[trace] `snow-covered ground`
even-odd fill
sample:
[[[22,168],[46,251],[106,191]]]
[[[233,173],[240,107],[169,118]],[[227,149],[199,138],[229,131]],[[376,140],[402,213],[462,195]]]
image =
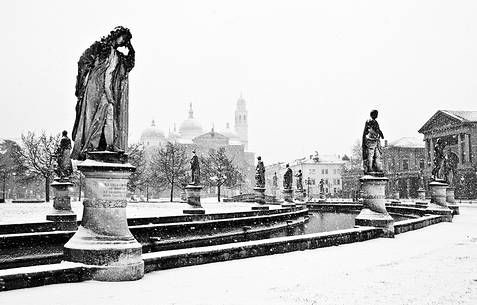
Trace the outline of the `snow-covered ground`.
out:
[[[419,230],[398,235],[395,239],[380,239],[340,246],[218,263],[153,272],[145,275],[144,279],[134,282],[110,283],[89,281],[81,283],[54,285],[0,293],[0,304],[70,304],[215,304],[366,304],[417,304],[477,304],[477,207],[462,207],[460,216],[455,217],[453,223],[442,223]]]
[[[9,203],[0,204],[0,224],[31,222],[41,222],[46,221],[46,216],[52,209],[53,203]],[[170,202],[163,200],[158,202],[129,202],[127,208],[127,214],[128,218],[165,216],[176,215],[183,215],[183,209],[191,208],[188,204],[179,202]],[[237,212],[242,211],[250,211],[253,203],[217,202],[217,198],[203,198],[202,205],[207,213]],[[76,201],[71,203],[73,212],[78,215],[78,220],[80,220],[83,212],[83,206],[81,202]],[[271,205],[271,209],[280,207]]]

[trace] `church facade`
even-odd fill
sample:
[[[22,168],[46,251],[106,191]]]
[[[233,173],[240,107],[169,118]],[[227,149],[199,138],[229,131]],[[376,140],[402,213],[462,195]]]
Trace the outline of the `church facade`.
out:
[[[244,177],[244,183],[232,190],[224,189],[224,195],[234,195],[243,192],[249,192],[253,184],[254,174],[254,153],[248,151],[248,114],[245,101],[241,96],[237,101],[234,116],[234,126],[233,130],[228,122],[223,130],[216,131],[214,127],[208,131],[204,131],[201,122],[194,117],[192,104],[189,105],[188,117],[180,123],[178,131],[174,125],[173,130],[169,132],[167,136],[152,121],[152,126],[143,131],[140,138],[140,143],[144,145],[146,152],[146,156],[150,155],[157,147],[164,145],[168,142],[176,143],[184,146],[190,156],[194,149],[198,156],[204,156],[208,154],[211,149],[216,150],[224,148],[228,157],[232,160]],[[211,188],[208,192],[214,192],[215,188]]]
[[[434,153],[434,149],[437,139],[441,139],[446,145],[444,151],[446,158],[451,161],[454,173],[453,181],[452,185],[456,188],[455,193],[456,198],[477,198],[477,162],[475,154],[477,150],[477,111],[460,111],[438,110],[418,131],[424,135],[426,167],[425,168],[425,176],[430,177],[433,166]]]

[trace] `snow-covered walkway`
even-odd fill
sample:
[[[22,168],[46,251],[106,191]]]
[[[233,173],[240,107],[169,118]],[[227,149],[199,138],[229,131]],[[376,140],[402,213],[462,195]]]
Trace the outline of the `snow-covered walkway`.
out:
[[[89,282],[55,285],[0,293],[0,304],[70,304],[224,304],[366,304],[420,304],[477,304],[477,207],[462,207],[460,216],[456,216],[453,223],[441,223],[420,230],[398,235],[395,239],[379,239],[341,246],[276,255],[161,271],[146,274],[143,281],[116,283]]]

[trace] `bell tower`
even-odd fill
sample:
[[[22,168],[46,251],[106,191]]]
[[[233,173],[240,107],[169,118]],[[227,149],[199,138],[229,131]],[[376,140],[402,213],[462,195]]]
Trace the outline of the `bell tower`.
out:
[[[246,109],[246,103],[241,94],[239,99],[237,101],[235,113],[235,122],[234,127],[235,131],[239,136],[244,145],[245,150],[247,151],[248,149],[248,113]]]

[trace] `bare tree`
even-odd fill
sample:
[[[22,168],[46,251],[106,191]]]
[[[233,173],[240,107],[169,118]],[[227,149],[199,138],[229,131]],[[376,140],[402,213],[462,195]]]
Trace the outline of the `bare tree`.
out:
[[[11,176],[14,180],[27,180],[26,178],[28,174],[28,168],[24,165],[21,152],[21,148],[15,141],[9,140],[5,140],[0,143],[0,177],[3,186],[2,191],[3,194],[0,202],[5,202],[6,196],[6,188],[9,181]]]
[[[233,160],[228,157],[224,148],[220,148],[217,150],[210,150],[208,156],[201,158],[201,163],[203,164],[201,173],[203,177],[204,181],[213,186],[217,187],[217,198],[220,203],[221,197],[221,187],[224,185],[230,187],[235,187],[239,183],[243,182],[243,177],[233,163]]]
[[[151,161],[151,169],[154,182],[158,185],[168,185],[170,188],[170,201],[173,202],[174,187],[179,186],[183,182],[187,174],[188,168],[188,160],[185,147],[182,145],[175,143],[168,142],[165,146],[159,147],[152,156]]]
[[[45,201],[48,202],[50,197],[49,198],[50,181],[53,176],[56,158],[56,152],[60,139],[60,135],[52,136],[47,136],[45,132],[43,132],[38,136],[33,132],[28,132],[26,135],[22,133],[22,140],[23,148],[21,152],[27,166],[32,173],[45,179]]]
[[[150,187],[159,185],[155,183],[153,173],[151,169],[151,165],[149,161],[146,157],[145,147],[141,144],[131,144],[128,149],[129,162],[136,167],[135,172],[131,175],[128,183],[128,187],[131,192],[135,192],[137,190],[146,192],[146,201],[149,202],[150,192]]]

